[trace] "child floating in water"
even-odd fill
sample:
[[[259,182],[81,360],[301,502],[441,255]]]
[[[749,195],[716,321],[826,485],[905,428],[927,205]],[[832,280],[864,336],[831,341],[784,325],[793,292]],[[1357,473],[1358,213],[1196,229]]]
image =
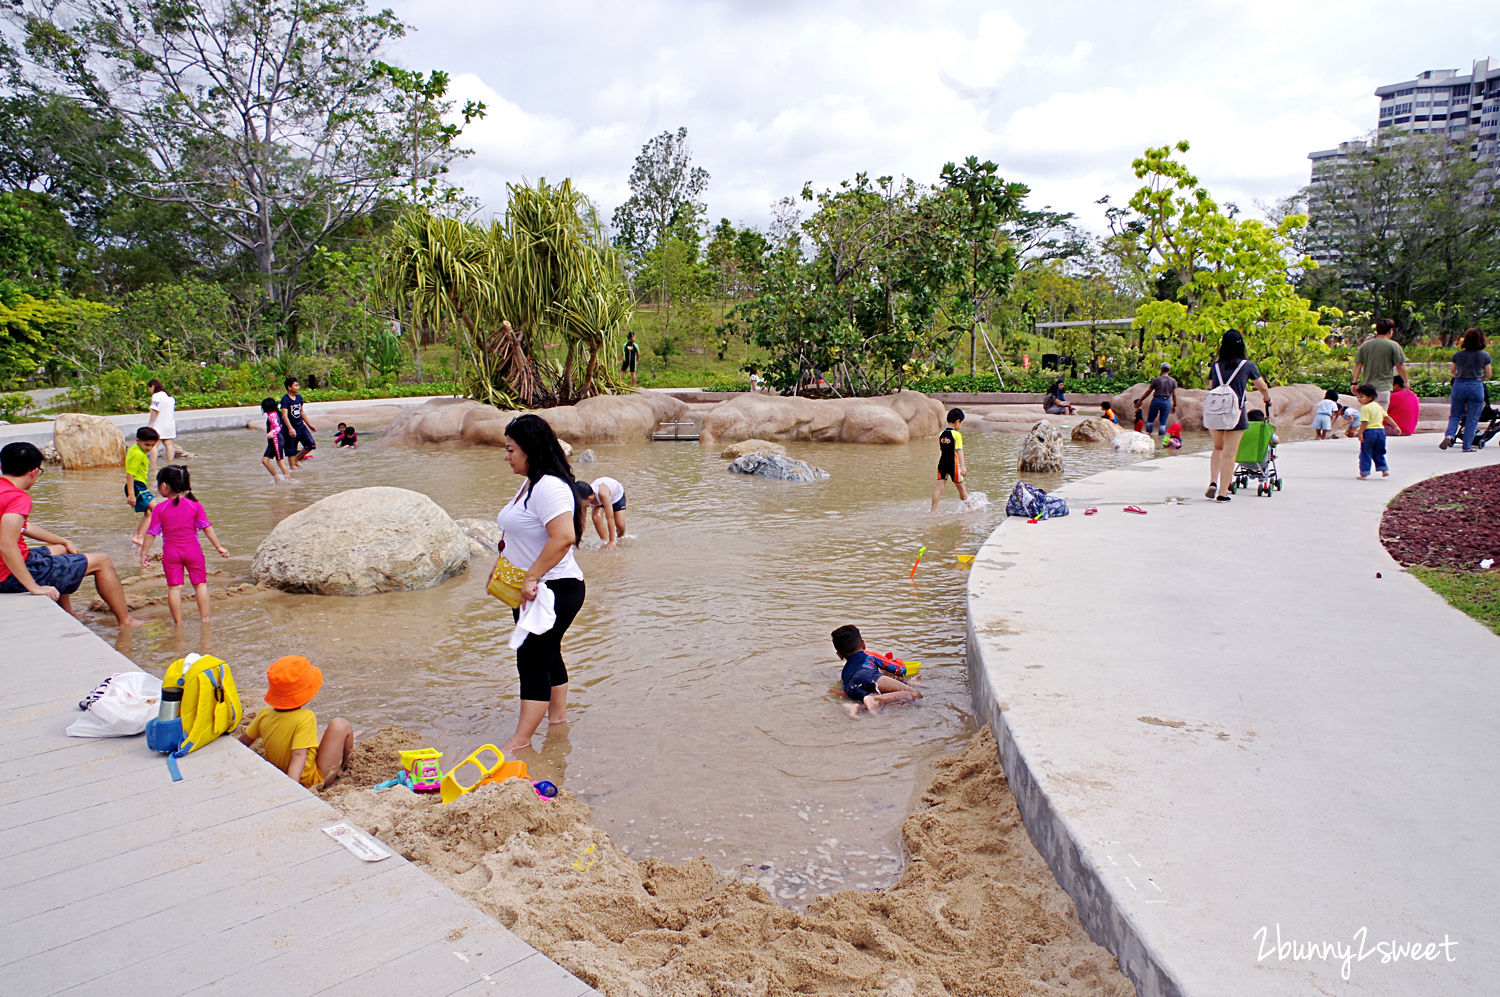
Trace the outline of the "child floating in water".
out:
[[[945,479],[951,478],[955,483],[960,500],[967,503],[968,493],[964,483],[966,474],[961,427],[965,417],[964,412],[958,408],[952,408],[947,414],[948,426],[939,434],[940,457],[937,469],[937,484],[932,497],[930,513],[936,514],[945,485]]]
[[[884,704],[914,701],[923,697],[920,692],[879,668],[873,657],[866,653],[865,644],[858,628],[852,625],[845,625],[834,630],[831,635],[836,652],[845,662],[841,675],[841,682],[844,695],[856,704],[862,704],[874,715]],[[851,707],[851,716],[858,711],[858,705]]]
[[[341,717],[331,720],[321,740],[317,736],[316,714],[306,707],[322,686],[322,671],[299,654],[279,658],[267,671],[268,690],[264,698],[271,708],[258,711],[240,740],[249,747],[264,738],[264,758],[305,787],[328,789],[347,770],[354,743],[354,733],[348,721]]]
[[[346,446],[352,448],[357,446],[358,435],[354,427],[341,422],[338,425],[338,431],[335,437],[336,446],[341,448]]]

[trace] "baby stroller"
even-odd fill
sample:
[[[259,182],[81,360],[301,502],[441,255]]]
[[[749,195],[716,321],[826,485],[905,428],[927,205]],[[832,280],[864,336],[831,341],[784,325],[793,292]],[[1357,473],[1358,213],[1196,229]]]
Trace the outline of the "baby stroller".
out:
[[[1487,400],[1480,413],[1472,446],[1478,450],[1500,433],[1500,414]],[[1461,419],[1454,438],[1461,440],[1464,430],[1463,420]]]
[[[1269,422],[1252,420],[1241,438],[1236,455],[1236,466],[1230,488],[1231,492],[1247,487],[1252,479],[1256,482],[1256,495],[1270,497],[1274,491],[1282,490],[1282,481],[1276,468],[1275,429]]]

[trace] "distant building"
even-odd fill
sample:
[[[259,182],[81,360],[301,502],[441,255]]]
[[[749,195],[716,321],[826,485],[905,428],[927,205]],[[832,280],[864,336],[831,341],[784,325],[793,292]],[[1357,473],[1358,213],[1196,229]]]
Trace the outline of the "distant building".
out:
[[[1427,70],[1412,79],[1376,87],[1374,94],[1379,100],[1375,132],[1367,139],[1344,142],[1334,148],[1310,152],[1311,176],[1306,198],[1311,222],[1306,252],[1322,265],[1338,260],[1337,235],[1343,225],[1334,205],[1339,172],[1351,155],[1366,151],[1373,144],[1391,143],[1411,134],[1436,135],[1467,146],[1469,154],[1485,167],[1482,175],[1490,187],[1500,187],[1500,60],[1486,58],[1474,62],[1470,74],[1460,76],[1457,69]]]

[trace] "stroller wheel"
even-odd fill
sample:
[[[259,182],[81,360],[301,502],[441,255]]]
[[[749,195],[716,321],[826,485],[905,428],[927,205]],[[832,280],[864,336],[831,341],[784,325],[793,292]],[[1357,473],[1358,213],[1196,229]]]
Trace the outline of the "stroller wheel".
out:
[[[1282,488],[1282,480],[1278,476],[1274,482],[1275,489],[1279,492]]]

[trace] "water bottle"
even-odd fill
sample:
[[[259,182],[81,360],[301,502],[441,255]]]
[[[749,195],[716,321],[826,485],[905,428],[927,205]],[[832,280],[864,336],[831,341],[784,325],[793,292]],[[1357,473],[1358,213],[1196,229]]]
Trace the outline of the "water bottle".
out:
[[[158,717],[158,721],[164,723],[176,720],[180,717],[181,702],[183,697],[183,689],[180,685],[171,687],[164,687],[162,691]]]

